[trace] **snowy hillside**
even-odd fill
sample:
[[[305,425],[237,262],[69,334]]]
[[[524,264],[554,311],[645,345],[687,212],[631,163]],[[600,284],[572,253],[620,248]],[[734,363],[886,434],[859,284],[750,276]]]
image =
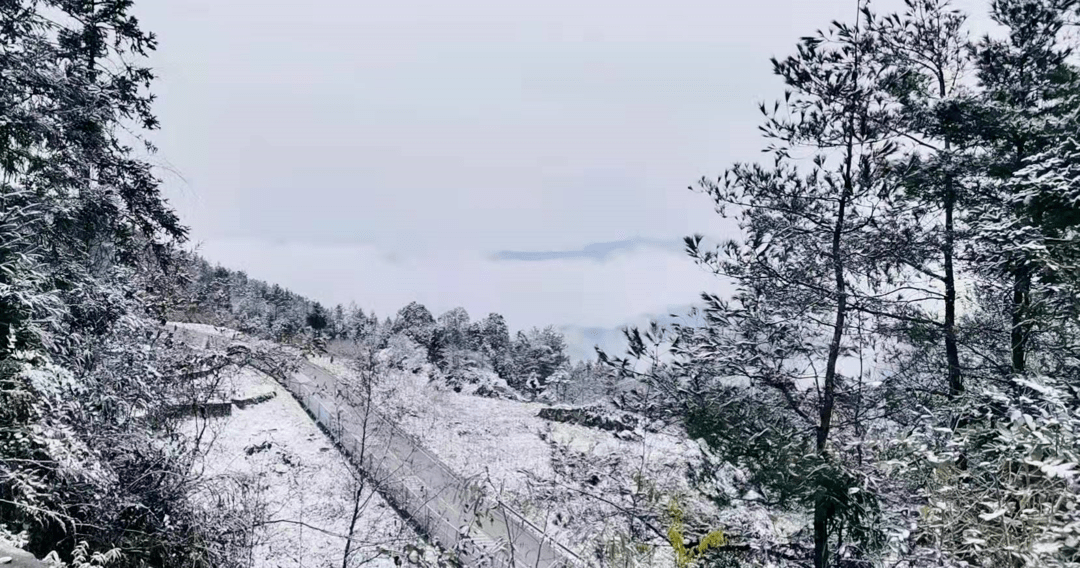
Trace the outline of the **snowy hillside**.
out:
[[[726,530],[730,527],[739,535],[763,541],[782,541],[787,534],[800,528],[798,517],[784,521],[772,518],[763,508],[748,505],[720,510],[688,487],[687,469],[702,462],[700,446],[675,430],[655,432],[639,428],[617,432],[548,420],[537,416],[546,404],[489,398],[455,392],[440,385],[423,372],[392,371],[380,378],[377,395],[380,409],[462,475],[479,480],[580,556],[597,565],[605,565],[626,552],[620,548],[631,538],[651,545],[632,560],[639,566],[670,566],[674,559],[666,536],[668,504],[676,502],[694,526]],[[357,380],[355,369],[343,358],[317,357],[312,362],[346,379]],[[654,519],[647,529],[627,522],[626,511]]]
[[[235,408],[229,416],[212,420],[208,432],[213,438],[210,449],[202,460],[211,488],[222,483],[243,484],[252,500],[248,505],[261,509],[261,529],[256,533],[251,554],[253,566],[275,567],[340,565],[343,552],[343,535],[347,534],[354,493],[359,487],[357,474],[289,393],[265,375],[248,370],[229,378],[231,388],[241,396],[271,392],[276,395],[270,400],[244,408]],[[401,550],[403,543],[416,543],[417,537],[380,496],[369,487],[360,496],[366,504],[361,513],[357,538],[364,543],[350,565],[364,565],[379,568],[395,566],[393,559],[382,551]]]

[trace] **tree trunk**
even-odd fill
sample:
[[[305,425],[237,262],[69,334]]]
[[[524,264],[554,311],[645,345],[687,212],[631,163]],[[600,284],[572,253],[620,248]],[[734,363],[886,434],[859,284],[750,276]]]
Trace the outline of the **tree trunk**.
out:
[[[1026,369],[1026,348],[1028,327],[1025,321],[1028,316],[1027,312],[1030,300],[1030,293],[1031,279],[1030,272],[1022,267],[1014,276],[1011,312],[1011,360],[1013,373],[1020,374],[1024,373]]]
[[[944,211],[945,219],[943,252],[944,261],[945,311],[944,334],[948,372],[949,395],[954,398],[963,392],[963,388],[955,329],[956,311],[956,297],[954,264],[955,242],[954,216],[956,203],[956,191],[951,170],[946,167],[945,176]],[[939,67],[936,73],[939,95],[943,100],[948,94],[945,72]],[[951,140],[946,136],[944,142],[944,151],[950,160],[951,166]]]
[[[832,233],[830,250],[836,298],[836,310],[823,383],[821,387],[822,393],[816,440],[816,452],[824,458],[827,453],[827,445],[835,403],[837,375],[836,369],[842,345],[847,308],[847,295],[845,279],[845,267],[842,247],[848,203],[854,195],[854,185],[855,143],[858,132],[857,116],[859,99],[858,86],[858,76],[860,65],[858,38],[856,33],[851,96],[846,110],[849,114],[847,118],[842,191],[839,199],[835,222]],[[814,507],[814,568],[827,568],[830,559],[829,546],[829,523],[834,513],[825,486],[818,486]],[[856,32],[859,27],[857,19]]]
[[[841,255],[841,244],[847,201],[851,192],[851,178],[847,176],[843,195],[840,200],[837,219],[833,234],[831,250],[833,258],[836,292],[836,310],[832,339],[830,343],[822,390],[822,395],[816,439],[816,449],[819,455],[825,455],[835,401],[836,369],[841,347],[847,307],[847,297],[844,279],[844,270]],[[814,523],[814,533],[815,545],[814,562],[815,568],[826,568],[829,559],[828,542],[828,523],[832,514],[823,488],[819,488],[819,495],[815,498]]]
[[[353,496],[353,508],[343,554],[342,568],[348,568],[349,559],[351,555],[352,541],[355,535],[356,525],[361,513],[361,502],[364,484],[360,482]]]
[[[846,291],[844,290],[842,265],[837,261],[836,273],[838,282],[836,316],[835,314],[833,336],[830,343],[828,356],[822,388],[822,396],[819,417],[820,421],[817,430],[816,448],[819,453],[824,453],[831,426],[831,420],[835,404],[836,368],[840,351],[847,310],[846,299]],[[843,201],[840,208],[843,210]],[[836,239],[838,244],[839,235]]]
[[[836,379],[836,369],[841,349],[847,308],[847,295],[844,277],[844,265],[841,245],[845,223],[847,204],[853,193],[853,179],[852,175],[854,124],[847,145],[844,181],[844,186],[839,202],[830,248],[834,273],[834,281],[836,297],[836,312],[822,387],[822,394],[816,440],[816,449],[819,455],[825,455],[835,401]],[[815,551],[814,560],[816,568],[826,568],[829,556],[828,549],[828,523],[832,513],[822,487],[815,499],[814,521]]]
[[[826,568],[829,560],[828,539],[828,524],[830,513],[824,494],[819,494],[815,499],[814,522],[815,548],[814,546],[814,564],[815,568]]]
[[[964,390],[960,368],[955,326],[956,316],[956,300],[955,277],[953,260],[955,244],[954,214],[955,204],[955,190],[953,186],[953,181],[950,176],[946,181],[945,208],[945,229],[943,251],[944,261],[945,309],[944,334],[948,369],[948,377],[949,393],[951,397],[959,396]]]
[[[1031,275],[1029,270],[1022,266],[1015,270],[1012,293],[1010,341],[1011,353],[1011,371],[1016,374],[1023,374],[1026,370],[1026,347],[1028,327],[1025,321],[1028,317],[1027,310],[1030,298]],[[1023,139],[1018,139],[1016,143],[1016,150],[1014,172],[1021,168],[1026,155],[1026,145]],[[1015,214],[1021,214],[1017,210]]]

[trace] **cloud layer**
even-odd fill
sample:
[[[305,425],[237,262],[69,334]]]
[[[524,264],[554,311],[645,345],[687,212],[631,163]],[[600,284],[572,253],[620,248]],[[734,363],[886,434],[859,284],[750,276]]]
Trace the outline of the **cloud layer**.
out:
[[[614,328],[637,314],[663,312],[667,307],[695,302],[703,290],[716,290],[717,281],[678,251],[649,247],[610,252],[603,258],[559,258],[531,262],[497,261],[487,254],[456,250],[444,250],[427,254],[392,254],[372,245],[273,244],[265,241],[235,239],[206,241],[199,250],[210,260],[247,271],[251,277],[272,281],[329,304],[355,302],[385,318],[413,299],[427,305],[436,315],[455,306],[464,306],[474,319],[495,311],[504,315],[513,329],[549,325],[572,325]]]
[[[708,199],[685,189],[701,176],[714,176],[733,162],[760,157],[757,102],[782,97],[783,85],[772,73],[769,57],[791,53],[799,37],[856,15],[851,0],[720,2],[713,0],[549,0],[542,2],[404,0],[386,3],[349,0],[174,0],[137,3],[138,19],[161,40],[150,62],[161,78],[154,87],[162,130],[153,134],[167,192],[208,257],[329,303],[354,301],[385,316],[414,299],[438,311],[462,304],[475,316],[498,310],[516,327],[550,324],[607,328],[690,301],[717,284],[679,253],[681,236],[699,232],[718,237],[733,236],[732,224],[717,218]],[[958,6],[985,11],[984,0],[958,0]],[[880,0],[878,10],[902,9],[902,0]]]

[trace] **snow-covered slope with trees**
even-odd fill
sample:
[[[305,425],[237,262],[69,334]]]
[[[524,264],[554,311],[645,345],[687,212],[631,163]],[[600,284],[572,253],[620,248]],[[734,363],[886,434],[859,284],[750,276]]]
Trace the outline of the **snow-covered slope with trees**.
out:
[[[154,163],[130,146],[158,126],[147,60],[158,40],[135,19],[131,0],[4,0],[0,16],[0,541],[70,568],[188,568],[387,563],[386,542],[404,563],[418,560],[421,536],[400,525],[370,490],[354,491],[358,478],[287,396],[250,368],[285,377],[300,356],[371,387],[380,410],[456,470],[501,496],[596,567],[675,566],[1076,568],[1080,562],[1080,86],[1077,0],[994,0],[983,7],[996,28],[990,36],[970,36],[965,13],[945,0],[907,0],[892,14],[859,0],[857,14],[799,39],[791,54],[771,62],[785,89],[761,105],[764,160],[734,164],[696,186],[740,234],[720,244],[695,235],[684,240],[691,259],[718,277],[718,289],[687,317],[626,330],[626,354],[605,353],[595,362],[574,362],[555,326],[511,332],[499,313],[474,319],[460,307],[436,316],[418,301],[379,317],[356,306],[330,306],[182,252],[189,231],[162,197]],[[184,320],[189,330],[226,336],[236,329],[260,341],[202,348],[168,320]]]

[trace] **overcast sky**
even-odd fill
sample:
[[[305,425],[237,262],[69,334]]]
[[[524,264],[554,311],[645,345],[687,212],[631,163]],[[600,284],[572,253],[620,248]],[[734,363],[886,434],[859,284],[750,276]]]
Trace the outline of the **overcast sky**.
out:
[[[164,127],[153,136],[161,150],[155,159],[170,170],[165,187],[206,257],[330,304],[353,301],[386,317],[414,298],[438,313],[460,304],[475,318],[493,311],[504,313],[513,329],[546,324],[610,327],[689,302],[718,285],[681,253],[680,238],[688,234],[732,235],[706,198],[687,189],[698,177],[720,173],[729,163],[759,156],[757,102],[781,96],[783,87],[771,74],[769,56],[789,54],[797,40],[834,19],[853,20],[855,0],[543,0],[398,0],[384,3],[364,0],[152,0],[138,4],[144,26],[158,34],[161,46],[151,61],[159,74],[157,111]],[[898,5],[898,0],[874,4],[880,9]]]

